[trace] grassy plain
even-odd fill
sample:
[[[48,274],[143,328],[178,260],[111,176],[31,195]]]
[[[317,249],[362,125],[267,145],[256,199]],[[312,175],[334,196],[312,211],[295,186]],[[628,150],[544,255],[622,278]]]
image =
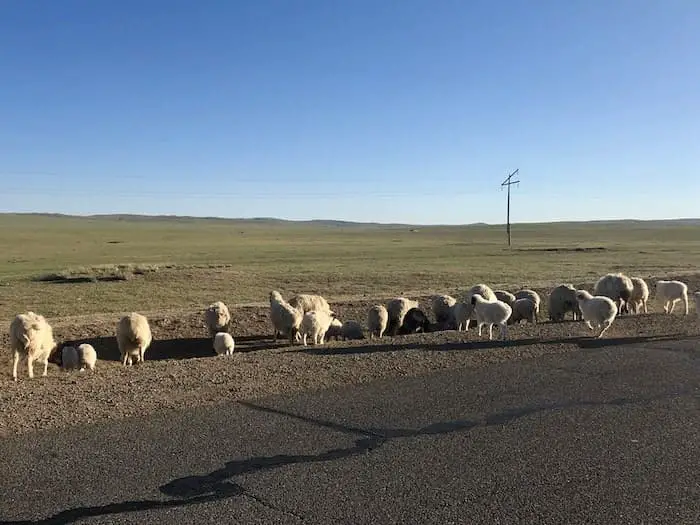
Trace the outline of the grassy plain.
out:
[[[147,312],[198,308],[218,298],[232,304],[266,303],[269,290],[278,289],[285,295],[302,291],[319,292],[331,299],[377,299],[396,294],[423,295],[435,292],[455,292],[480,281],[496,287],[547,286],[562,282],[593,282],[600,274],[617,270],[644,277],[675,276],[700,273],[700,222],[633,222],[526,224],[513,226],[513,248],[507,248],[504,226],[387,226],[332,223],[293,223],[273,221],[172,218],[84,218],[32,215],[0,215],[0,317],[7,319],[19,311],[31,309],[52,317],[137,310]],[[124,280],[75,282],[80,276]]]

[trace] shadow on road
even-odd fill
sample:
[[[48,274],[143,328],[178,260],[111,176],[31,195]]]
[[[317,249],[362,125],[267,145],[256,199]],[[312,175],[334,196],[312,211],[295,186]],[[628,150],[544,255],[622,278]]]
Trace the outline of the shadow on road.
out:
[[[164,495],[175,499],[163,500],[132,500],[100,506],[82,507],[65,510],[43,520],[0,521],[0,525],[61,525],[75,522],[84,518],[132,512],[188,506],[244,496],[249,497],[269,508],[303,519],[304,518],[286,509],[278,509],[251,493],[234,481],[236,476],[279,468],[290,465],[335,461],[370,453],[392,440],[431,435],[446,435],[451,433],[498,425],[504,425],[533,414],[578,407],[595,407],[639,405],[671,397],[677,397],[689,393],[682,391],[653,397],[617,398],[605,401],[571,401],[563,403],[549,403],[519,407],[488,414],[477,420],[458,420],[439,422],[418,429],[402,428],[359,428],[245,402],[238,403],[250,409],[302,421],[320,427],[361,437],[348,447],[332,449],[313,454],[261,456],[227,462],[223,467],[207,474],[183,477],[171,481],[159,487],[159,491]]]

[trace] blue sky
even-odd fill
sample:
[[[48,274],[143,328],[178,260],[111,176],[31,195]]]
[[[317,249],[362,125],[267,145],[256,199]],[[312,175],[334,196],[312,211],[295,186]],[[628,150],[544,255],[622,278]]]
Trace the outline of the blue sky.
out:
[[[3,0],[0,13],[0,211],[214,215],[229,217],[272,216],[293,219],[320,218],[388,222],[437,223],[504,222],[506,193],[498,186],[511,170],[519,167],[522,184],[513,191],[512,221],[698,217],[700,149],[700,3],[695,0],[344,0],[183,1]],[[659,198],[660,186],[668,186],[678,196]]]

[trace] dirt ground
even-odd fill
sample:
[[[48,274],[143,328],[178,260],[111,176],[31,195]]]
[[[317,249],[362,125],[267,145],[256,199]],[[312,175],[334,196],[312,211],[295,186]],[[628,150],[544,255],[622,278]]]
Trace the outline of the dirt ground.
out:
[[[619,316],[602,340],[594,340],[589,329],[581,322],[547,322],[546,299],[550,289],[538,289],[544,305],[540,324],[511,326],[507,343],[497,342],[498,330],[494,330],[494,341],[488,341],[487,333],[478,338],[475,328],[465,332],[447,331],[383,338],[379,340],[335,341],[316,347],[290,346],[285,342],[273,343],[267,306],[229,306],[233,316],[232,330],[237,352],[232,356],[215,356],[200,311],[143,312],[148,315],[154,338],[143,365],[126,368],[121,366],[114,336],[117,315],[101,315],[50,319],[58,344],[90,342],[97,349],[99,361],[96,372],[65,372],[56,364],[57,356],[52,358],[47,377],[41,378],[41,365],[35,365],[36,379],[28,381],[25,361],[21,361],[19,381],[13,382],[11,376],[11,357],[7,333],[3,334],[0,344],[4,350],[0,356],[0,436],[116,419],[153,412],[310,389],[320,389],[341,384],[361,383],[380,378],[418,375],[436,370],[479,366],[504,360],[529,359],[545,354],[590,350],[602,346],[653,340],[696,338],[700,335],[700,322],[691,303],[690,315],[684,316],[678,310],[672,315],[664,315],[652,295],[649,314]],[[340,320],[354,319],[366,324],[366,311],[375,302],[361,301],[336,302],[329,299]],[[700,290],[700,275],[684,278],[691,290]],[[418,297],[424,310],[429,311],[429,297]]]

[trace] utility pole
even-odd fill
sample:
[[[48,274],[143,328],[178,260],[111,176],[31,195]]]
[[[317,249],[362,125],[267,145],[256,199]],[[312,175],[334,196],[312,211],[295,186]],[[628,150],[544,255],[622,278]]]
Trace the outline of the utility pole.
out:
[[[515,175],[519,173],[519,169],[517,169],[509,175],[501,185],[501,187],[506,186],[507,188],[507,226],[508,246],[511,247],[511,238],[510,215],[510,188],[512,184],[517,184],[521,181],[512,179]]]

